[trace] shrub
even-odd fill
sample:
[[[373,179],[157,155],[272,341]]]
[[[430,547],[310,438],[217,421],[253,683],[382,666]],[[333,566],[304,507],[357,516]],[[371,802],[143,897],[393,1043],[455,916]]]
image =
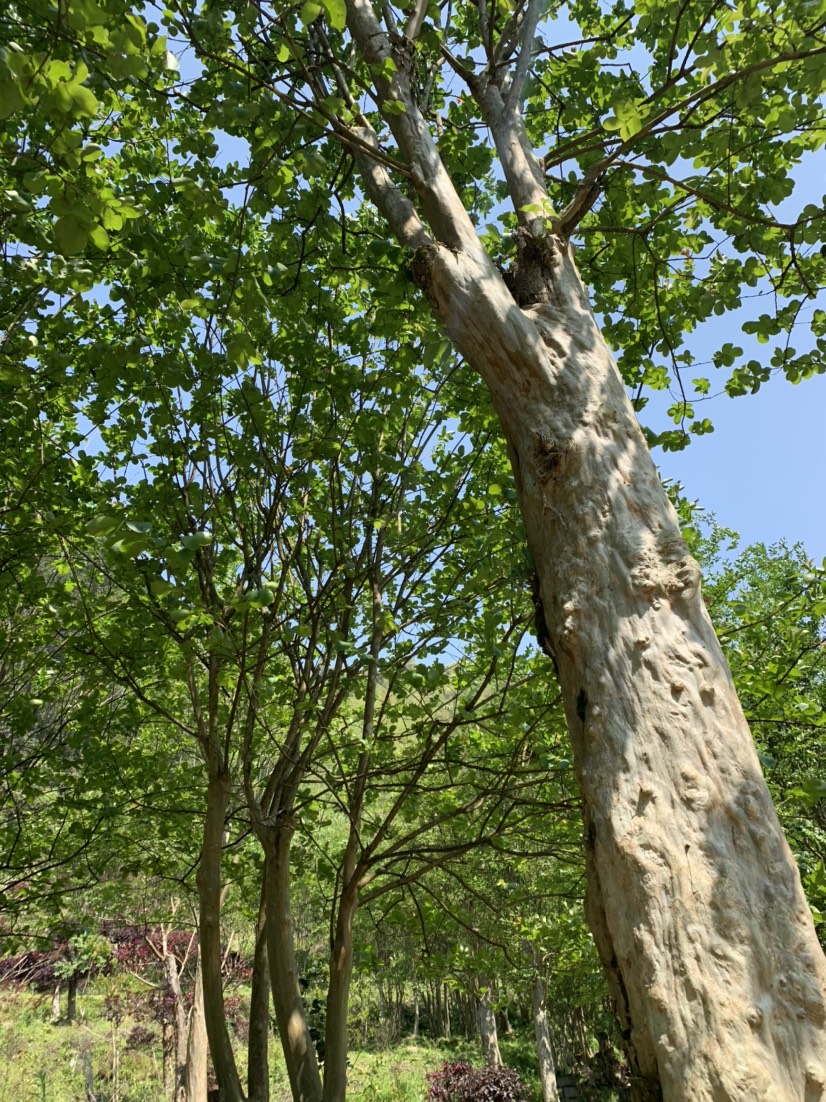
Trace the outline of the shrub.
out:
[[[156,1037],[154,1032],[150,1029],[141,1025],[135,1025],[129,1032],[127,1036],[125,1046],[127,1050],[132,1050],[147,1046],[155,1043]]]
[[[526,1089],[517,1072],[507,1068],[475,1068],[463,1061],[448,1061],[440,1069],[428,1075],[429,1085],[428,1102],[526,1102]]]

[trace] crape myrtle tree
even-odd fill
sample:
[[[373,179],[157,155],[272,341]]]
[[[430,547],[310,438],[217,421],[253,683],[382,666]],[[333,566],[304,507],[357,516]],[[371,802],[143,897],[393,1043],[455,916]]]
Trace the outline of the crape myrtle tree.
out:
[[[560,680],[584,805],[590,924],[617,1003],[637,1099],[814,1098],[826,1092],[826,968],[795,866],[776,817],[747,726],[700,593],[698,572],[658,478],[624,383],[639,388],[665,370],[680,380],[692,360],[683,333],[709,314],[738,304],[744,287],[770,283],[779,311],[754,323],[759,335],[786,334],[823,278],[820,211],[810,208],[781,224],[767,207],[791,192],[790,168],[822,142],[823,11],[809,3],[678,6],[618,5],[607,13],[592,4],[470,3],[374,5],[367,0],[179,11],[171,25],[195,46],[214,96],[236,98],[245,87],[266,88],[273,101],[317,125],[351,152],[367,196],[396,240],[410,249],[412,276],[464,360],[484,380],[507,443],[543,613],[543,640]],[[512,239],[505,247],[481,229],[475,190],[510,200]],[[818,348],[800,357],[786,341],[773,358],[793,379],[822,368],[822,314],[817,315]],[[575,265],[570,239],[581,230],[594,307],[609,317],[603,334]],[[675,252],[690,260],[724,237],[735,259],[718,252],[697,271],[671,272]],[[729,384],[732,392],[760,384],[763,367],[738,364]],[[727,345],[716,357],[722,365],[741,354]],[[623,378],[608,343],[623,347]]]
[[[591,927],[616,1001],[637,1099],[816,1099],[824,1094],[824,964],[793,862],[778,825],[745,722],[699,592],[698,573],[657,477],[624,385],[642,409],[646,387],[683,386],[693,358],[685,335],[706,317],[738,306],[746,292],[769,289],[774,310],[744,323],[763,340],[780,337],[771,364],[795,380],[822,368],[823,314],[812,313],[815,347],[797,353],[788,336],[824,280],[820,211],[811,207],[780,223],[769,207],[793,192],[791,169],[822,143],[823,13],[816,4],[619,4],[608,12],[588,3],[499,2],[371,4],[365,0],[189,7],[154,13],[86,0],[56,10],[36,3],[4,12],[0,104],[3,122],[4,262],[11,290],[4,299],[4,387],[14,393],[38,382],[46,407],[103,379],[126,415],[136,408],[130,387],[155,354],[127,329],[152,303],[129,295],[134,284],[205,322],[218,287],[226,302],[224,354],[243,368],[259,356],[249,322],[264,303],[312,279],[320,308],[347,293],[352,313],[391,333],[393,310],[415,311],[399,370],[446,362],[433,316],[445,327],[465,364],[459,380],[466,411],[481,416],[492,402],[507,446],[535,575],[539,635],[558,672],[584,805]],[[733,395],[758,387],[772,370],[726,343],[715,357]],[[234,248],[218,233],[204,252],[187,231],[211,224],[234,211]],[[270,238],[251,247],[243,233],[247,209],[269,217]],[[242,141],[241,165],[219,157],[218,130]],[[678,424],[703,432],[686,393],[673,412]],[[101,316],[126,328],[93,352]],[[159,23],[191,69],[179,81]],[[575,268],[570,240],[576,234],[590,302]],[[126,308],[101,307],[99,298],[113,288]],[[500,231],[483,223],[506,200]],[[683,439],[680,430],[652,438],[672,447]],[[176,205],[187,212],[172,228],[164,215]],[[701,377],[691,384],[701,398],[711,384]],[[404,282],[409,269],[424,298]],[[622,352],[619,374],[608,344]]]

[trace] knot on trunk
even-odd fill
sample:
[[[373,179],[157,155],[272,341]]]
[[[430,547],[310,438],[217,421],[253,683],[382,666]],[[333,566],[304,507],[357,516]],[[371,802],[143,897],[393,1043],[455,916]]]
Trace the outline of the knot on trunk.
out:
[[[417,286],[422,290],[431,307],[438,310],[439,305],[433,288],[432,277],[432,271],[439,247],[433,243],[419,247],[413,255],[410,265],[410,269],[412,277]]]
[[[550,438],[543,433],[534,433],[534,463],[537,479],[541,483],[546,483],[557,473],[557,469],[568,450],[569,446],[562,447],[557,441]]]
[[[664,544],[655,550],[642,553],[630,574],[630,579],[634,589],[652,599],[690,600],[700,589],[700,571],[697,563],[687,552],[683,541],[679,539]]]
[[[536,237],[523,227],[517,231],[517,247],[516,256],[509,270],[503,273],[504,280],[517,304],[523,308],[537,304],[555,302],[558,297],[555,272],[559,265],[558,244],[554,237]]]

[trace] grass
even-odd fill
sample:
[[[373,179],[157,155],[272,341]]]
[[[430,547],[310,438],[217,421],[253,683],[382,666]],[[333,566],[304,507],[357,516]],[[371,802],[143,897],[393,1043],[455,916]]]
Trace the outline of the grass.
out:
[[[128,1005],[128,980],[120,976],[117,981],[102,979],[93,982],[77,996],[80,1020],[73,1024],[51,1024],[51,995],[0,989],[0,1102],[79,1102],[86,1097],[86,1068],[91,1061],[98,1102],[158,1102],[163,1099],[163,1077],[160,1026],[152,1021],[138,1020],[126,1013],[118,1024],[107,1018],[107,996],[120,995],[121,1005]],[[385,1050],[354,1050],[350,1060],[348,1102],[425,1102],[428,1074],[448,1059],[466,1059],[479,1063],[480,1049],[468,1041],[442,1042],[409,1039]],[[289,1102],[290,1094],[277,1039],[273,1040],[271,1063],[272,1102]],[[503,1040],[502,1048],[505,1061],[527,1074],[530,1047],[526,1041]],[[154,1042],[130,1048],[128,1035],[138,1026],[153,1030]],[[236,1053],[240,1070],[245,1067],[246,1053],[244,1044],[236,1040]],[[535,1074],[525,1076],[536,1090],[530,1102],[540,1099]]]

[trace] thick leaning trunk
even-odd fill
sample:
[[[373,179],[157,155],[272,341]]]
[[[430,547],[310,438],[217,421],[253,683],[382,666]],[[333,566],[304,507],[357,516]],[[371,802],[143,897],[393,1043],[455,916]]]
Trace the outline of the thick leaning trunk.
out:
[[[273,829],[261,826],[259,835],[265,852],[265,894],[267,951],[274,1008],[294,1102],[322,1102],[322,1086],[317,1057],[309,1031],[300,987],[298,967],[295,956],[290,899],[290,850],[292,830],[286,826]]]
[[[218,1083],[223,1093],[223,1102],[243,1102],[244,1098],[225,1018],[223,994],[221,930],[221,866],[224,825],[229,801],[230,785],[228,775],[222,774],[209,780],[201,856],[197,877],[199,896],[199,932],[205,1020],[210,1052]]]
[[[324,1063],[324,1102],[343,1102],[346,1094],[348,1042],[347,1015],[349,993],[353,962],[353,943],[352,928],[358,902],[357,887],[353,885],[343,893],[339,903],[335,934],[330,963],[330,974],[326,1007]]]
[[[545,987],[540,977],[536,976],[533,981],[531,990],[534,1027],[543,1098],[543,1102],[559,1102],[559,1094],[557,1084],[554,1054],[548,1025]]]
[[[826,967],[797,871],[770,799],[729,672],[699,592],[699,572],[684,543],[611,354],[599,331],[566,241],[551,237],[537,243],[524,233],[511,292],[481,251],[425,245],[414,256],[413,273],[462,354],[487,383],[507,440],[522,514],[539,584],[539,638],[557,666],[584,806],[588,876],[587,913],[617,1004],[638,1102],[816,1102],[826,1096]]]

